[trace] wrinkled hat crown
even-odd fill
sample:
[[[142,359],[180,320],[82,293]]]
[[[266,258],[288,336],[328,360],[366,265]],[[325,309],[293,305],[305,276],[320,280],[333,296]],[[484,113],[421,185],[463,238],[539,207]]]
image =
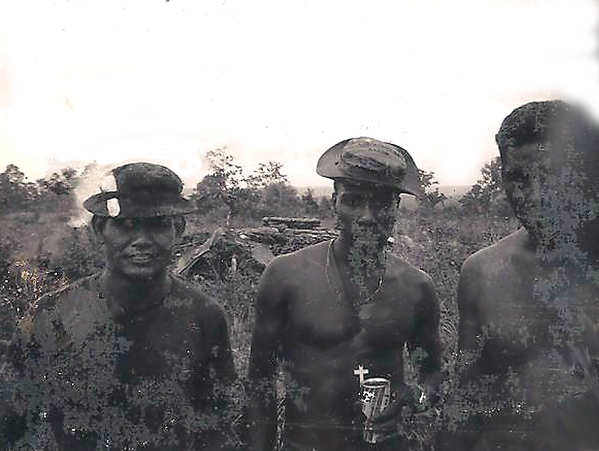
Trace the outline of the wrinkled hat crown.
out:
[[[317,173],[322,176],[336,180],[346,180],[352,182],[388,186],[397,191],[416,195],[420,194],[420,186],[417,167],[408,152],[404,149],[394,144],[380,141],[370,138],[362,137],[341,141],[326,151],[319,160],[317,166]]]
[[[138,162],[120,166],[112,170],[103,180],[100,186],[101,192],[90,197],[83,204],[87,210],[99,216],[106,216],[123,218],[130,217],[144,217],[167,216],[189,213],[194,210],[191,203],[181,196],[183,184],[180,178],[171,170],[164,166],[150,163]]]

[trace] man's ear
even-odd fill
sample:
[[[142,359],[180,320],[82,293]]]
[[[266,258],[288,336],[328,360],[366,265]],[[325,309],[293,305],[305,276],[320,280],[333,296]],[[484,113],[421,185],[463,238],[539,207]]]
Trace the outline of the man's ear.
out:
[[[101,244],[105,243],[103,232],[106,224],[107,218],[100,217],[96,215],[94,215],[91,222],[97,241]]]
[[[331,196],[331,200],[333,208],[333,210],[335,214],[337,213],[336,208],[336,206],[337,192],[335,191],[334,190]]]

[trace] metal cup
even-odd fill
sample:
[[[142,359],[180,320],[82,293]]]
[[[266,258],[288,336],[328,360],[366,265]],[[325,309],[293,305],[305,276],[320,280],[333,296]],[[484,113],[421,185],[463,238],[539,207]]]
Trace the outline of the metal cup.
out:
[[[367,378],[362,384],[361,398],[362,410],[366,418],[363,434],[363,439],[368,443],[377,443],[378,438],[378,434],[372,430],[371,419],[377,414],[381,412],[389,405],[391,396],[391,385],[389,380],[384,378]]]

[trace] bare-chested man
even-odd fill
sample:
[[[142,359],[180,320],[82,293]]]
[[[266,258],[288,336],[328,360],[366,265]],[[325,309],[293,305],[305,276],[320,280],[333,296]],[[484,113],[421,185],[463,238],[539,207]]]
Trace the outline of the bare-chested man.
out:
[[[573,408],[572,401],[592,415],[593,408],[588,388],[591,365],[584,357],[590,348],[584,342],[584,326],[599,322],[599,280],[597,271],[599,260],[598,222],[599,210],[599,143],[597,132],[587,116],[580,110],[560,101],[531,102],[516,109],[504,120],[496,137],[501,156],[503,181],[508,199],[523,227],[495,244],[472,255],[463,264],[458,287],[459,325],[459,345],[462,368],[461,399],[465,408],[456,412],[468,419],[453,438],[456,443],[444,440],[445,448],[457,451],[551,449],[567,451],[599,448],[578,448],[566,422],[558,427],[557,412]],[[599,410],[595,410],[595,436],[599,425]],[[565,439],[563,447],[557,443],[558,435]],[[547,429],[549,416],[555,426]]]
[[[385,249],[397,217],[400,192],[416,193],[419,188],[417,168],[408,153],[398,146],[367,138],[343,140],[325,152],[318,163],[316,172],[335,181],[333,198],[340,236],[329,242],[324,242],[275,259],[266,269],[259,288],[249,373],[252,383],[252,393],[248,414],[248,449],[255,451],[271,451],[274,447],[277,425],[274,381],[278,362],[282,365],[286,378],[286,418],[283,439],[285,450],[304,451],[341,451],[397,449],[398,437],[390,437],[399,420],[402,406],[424,400],[422,396],[414,396],[403,382],[402,350],[406,342],[411,352],[420,349],[419,363],[423,385],[430,388],[430,395],[441,363],[441,343],[439,337],[439,309],[430,277]],[[360,383],[364,377],[383,377],[389,379],[396,398],[374,423],[381,435],[378,444],[368,446],[362,438],[363,423],[359,403]]]

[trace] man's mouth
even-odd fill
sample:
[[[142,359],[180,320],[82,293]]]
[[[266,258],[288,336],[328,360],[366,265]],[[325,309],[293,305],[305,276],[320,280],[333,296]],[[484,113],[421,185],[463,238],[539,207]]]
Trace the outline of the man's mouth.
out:
[[[131,254],[127,257],[134,263],[139,264],[144,264],[148,263],[152,261],[157,257],[154,253],[137,253],[135,254]]]

